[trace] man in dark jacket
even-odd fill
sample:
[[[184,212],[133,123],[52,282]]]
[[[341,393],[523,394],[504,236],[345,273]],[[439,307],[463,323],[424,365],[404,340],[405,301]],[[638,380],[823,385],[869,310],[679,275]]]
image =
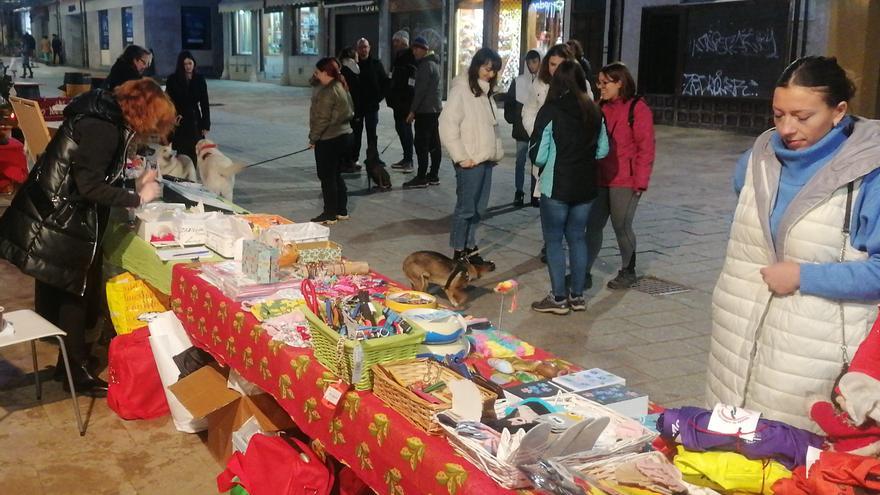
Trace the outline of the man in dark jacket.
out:
[[[117,59],[113,65],[104,83],[103,89],[112,90],[126,81],[140,79],[145,70],[152,62],[152,54],[146,49],[137,45],[129,45]]]
[[[440,71],[438,58],[429,47],[424,37],[418,37],[413,40],[412,47],[413,54],[418,62],[418,68],[415,80],[414,96],[406,122],[415,122],[415,143],[418,160],[418,172],[415,178],[403,184],[403,188],[424,188],[430,185],[439,185],[439,178],[438,174],[441,157],[441,146],[439,134],[439,117],[442,107],[440,85]],[[430,172],[428,172],[428,164],[430,156]]]
[[[36,48],[36,40],[29,32],[25,32],[22,36],[21,46],[22,68],[23,69],[22,78],[29,78],[33,79],[33,72],[31,63],[31,59],[34,55]],[[29,70],[30,72],[30,76],[26,75]]]
[[[412,171],[413,153],[413,133],[412,124],[406,121],[412,102],[415,81],[416,67],[416,60],[409,46],[409,34],[402,30],[393,35],[392,42],[395,58],[392,68],[389,92],[386,98],[386,102],[393,111],[395,126],[403,151],[403,159],[391,165],[392,169],[399,169],[406,174]]]
[[[357,42],[358,64],[360,71],[359,82],[362,114],[356,114],[353,123],[353,135],[352,139],[353,155],[359,157],[363,128],[366,127],[367,137],[367,156],[365,164],[375,163],[385,166],[379,156],[377,132],[379,105],[387,91],[388,83],[387,73],[381,61],[376,57],[371,56],[371,48],[368,40],[362,38]]]
[[[532,91],[532,86],[541,65],[541,54],[535,50],[530,50],[525,56],[525,71],[512,82],[505,99],[504,110],[505,120],[512,125],[512,136],[517,144],[515,167],[515,193],[514,206],[519,207],[524,206],[524,183],[529,140],[530,136],[524,127],[522,117],[522,110]],[[531,174],[531,182],[530,197],[535,205],[539,204],[537,198],[533,197],[536,180],[535,175]]]
[[[57,34],[53,34],[52,37],[51,43],[53,55],[53,64],[57,65],[64,63],[63,50],[63,44],[60,38],[58,38]]]

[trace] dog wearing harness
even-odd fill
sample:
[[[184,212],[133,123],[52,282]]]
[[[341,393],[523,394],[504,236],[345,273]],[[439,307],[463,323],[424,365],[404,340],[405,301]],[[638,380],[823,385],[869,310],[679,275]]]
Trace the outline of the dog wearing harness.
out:
[[[468,295],[466,289],[472,282],[479,279],[486,273],[494,271],[495,267],[493,264],[475,265],[465,260],[454,260],[441,253],[433,251],[418,251],[411,254],[404,260],[402,268],[404,273],[411,283],[412,289],[420,291],[427,291],[429,285],[434,284],[442,287],[450,303],[455,307],[462,307],[468,300]]]

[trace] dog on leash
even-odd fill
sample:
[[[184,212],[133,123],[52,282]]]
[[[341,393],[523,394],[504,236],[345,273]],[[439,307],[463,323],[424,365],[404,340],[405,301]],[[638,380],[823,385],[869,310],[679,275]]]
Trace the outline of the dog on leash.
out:
[[[441,286],[451,304],[455,307],[461,307],[469,299],[465,290],[471,282],[477,280],[487,273],[495,270],[495,265],[491,263],[480,265],[475,265],[465,260],[454,260],[438,252],[432,251],[419,251],[411,254],[404,260],[402,270],[410,281],[412,289],[425,292],[429,284],[435,284]]]
[[[198,179],[195,167],[191,159],[187,156],[179,153],[173,149],[171,145],[167,145],[159,148],[156,157],[156,162],[162,176],[172,176],[192,182],[198,182]]]
[[[243,170],[245,166],[241,164],[236,164],[219,150],[214,142],[208,139],[202,139],[196,144],[197,166],[199,174],[206,189],[231,201],[233,197],[235,175]]]

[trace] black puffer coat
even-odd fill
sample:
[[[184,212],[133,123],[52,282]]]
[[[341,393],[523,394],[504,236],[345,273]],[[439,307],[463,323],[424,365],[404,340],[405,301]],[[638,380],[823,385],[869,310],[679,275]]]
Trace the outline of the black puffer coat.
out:
[[[84,293],[89,267],[95,260],[110,206],[137,206],[140,201],[138,195],[132,191],[112,186],[122,175],[127,149],[135,133],[127,127],[120,108],[111,93],[103,90],[95,90],[75,98],[64,111],[65,120],[0,220],[0,255],[37,280],[79,295]]]

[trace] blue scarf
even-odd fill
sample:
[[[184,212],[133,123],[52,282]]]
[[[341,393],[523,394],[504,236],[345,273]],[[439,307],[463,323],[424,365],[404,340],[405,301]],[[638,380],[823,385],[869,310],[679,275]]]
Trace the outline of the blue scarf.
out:
[[[782,165],[776,200],[770,216],[770,229],[775,244],[779,224],[789,204],[806,183],[826,164],[831,160],[852,132],[853,117],[847,115],[819,141],[807,148],[798,150],[792,150],[787,148],[778,132],[773,134],[770,141],[776,156]]]

